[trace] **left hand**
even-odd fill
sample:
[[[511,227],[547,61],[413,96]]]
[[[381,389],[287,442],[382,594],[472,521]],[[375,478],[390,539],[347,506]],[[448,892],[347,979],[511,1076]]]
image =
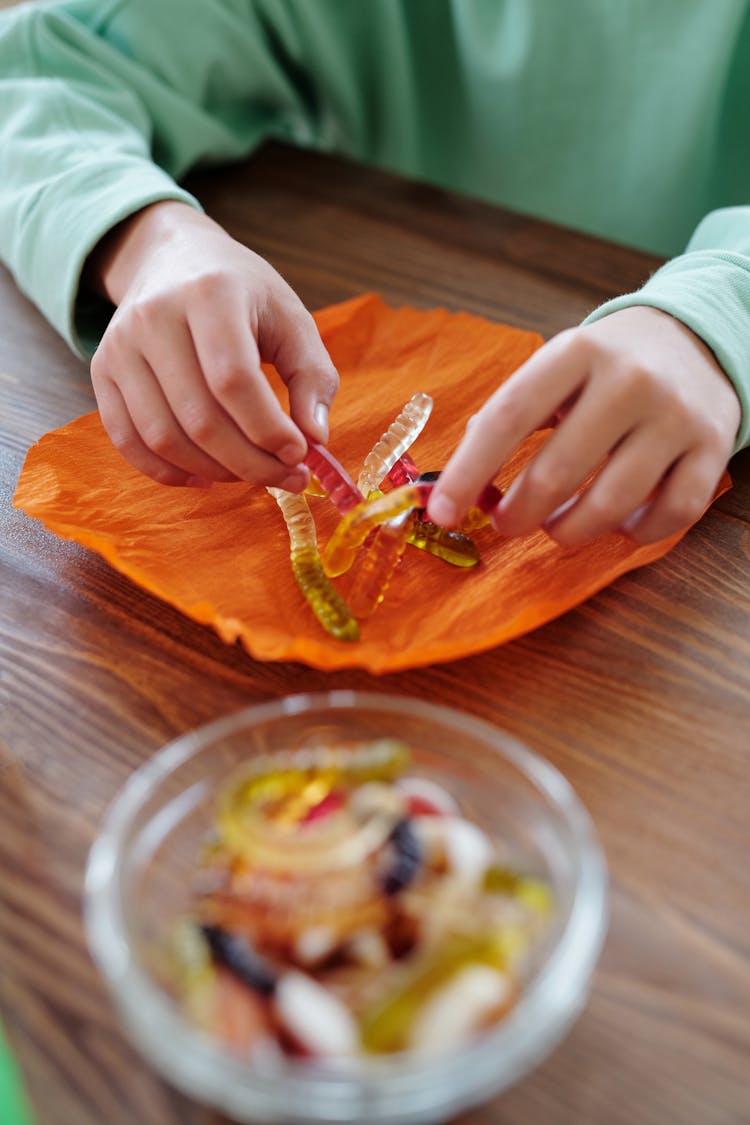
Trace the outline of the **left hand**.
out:
[[[679,532],[698,519],[710,502],[733,449],[741,415],[737,393],[708,347],[685,324],[659,310],[641,305],[615,312],[590,325],[566,330],[545,344],[490,397],[475,416],[442,473],[428,504],[428,516],[440,525],[457,525],[483,489],[528,434],[556,421],[554,432],[513,482],[492,515],[493,526],[504,536],[522,536],[542,527],[561,545],[577,545],[619,528],[640,544],[653,542]],[[578,492],[591,473],[595,476],[585,490]]]

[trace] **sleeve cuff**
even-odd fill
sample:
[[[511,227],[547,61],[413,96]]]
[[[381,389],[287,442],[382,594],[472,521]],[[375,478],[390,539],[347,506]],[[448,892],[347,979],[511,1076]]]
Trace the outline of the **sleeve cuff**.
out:
[[[106,300],[81,291],[81,276],[88,256],[103,237],[118,223],[148,205],[163,200],[177,200],[200,209],[199,202],[157,167],[146,162],[125,159],[108,161],[105,168],[87,162],[65,175],[64,182],[57,181],[49,186],[44,203],[37,211],[38,223],[24,275],[18,278],[20,286],[29,293],[52,324],[78,355],[89,359],[95,350],[113,310]]]
[[[628,307],[647,306],[662,310],[684,323],[709,347],[732,383],[740,400],[742,415],[734,452],[750,444],[750,257],[729,252],[703,250],[687,253],[670,261],[653,275],[640,290],[613,299],[594,310],[582,323],[592,323],[612,313]]]

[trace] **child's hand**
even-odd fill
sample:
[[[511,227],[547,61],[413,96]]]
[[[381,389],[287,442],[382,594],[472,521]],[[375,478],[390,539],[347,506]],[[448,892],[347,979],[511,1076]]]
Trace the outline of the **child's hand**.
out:
[[[429,502],[428,513],[435,522],[449,526],[459,522],[472,502],[528,434],[556,420],[556,428],[539,452],[513,482],[491,518],[494,526],[504,536],[524,535],[542,526],[562,545],[579,544],[618,528],[640,543],[655,541],[680,531],[696,520],[710,501],[733,448],[740,419],[740,404],[734,389],[708,348],[681,322],[661,311],[641,306],[615,312],[590,325],[564,331],[535,353],[481,408],[445,468]],[[595,479],[579,497],[576,492],[591,472]]]
[[[161,483],[175,485],[241,479],[299,491],[310,478],[301,463],[308,446],[303,433],[326,442],[328,409],[338,387],[338,377],[312,319],[296,295],[269,264],[229,236],[212,220],[181,203],[165,202],[150,206],[115,230],[91,257],[89,279],[118,306],[91,364],[91,375],[102,421],[114,444],[132,465]],[[261,360],[273,362],[288,388],[291,417],[281,408],[260,367]]]

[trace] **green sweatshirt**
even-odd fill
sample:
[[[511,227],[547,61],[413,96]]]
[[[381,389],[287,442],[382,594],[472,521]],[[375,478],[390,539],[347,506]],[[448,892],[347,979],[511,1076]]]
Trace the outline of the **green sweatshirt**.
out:
[[[25,1096],[20,1083],[17,1067],[4,1039],[2,1027],[0,1024],[0,1122],[4,1125],[31,1125],[32,1119]]]
[[[23,288],[74,348],[87,355],[96,347],[108,311],[79,291],[81,269],[91,249],[116,222],[156,199],[179,199],[199,205],[177,185],[195,165],[242,158],[269,136],[346,155],[672,258],[638,293],[624,296],[591,313],[593,318],[630,304],[653,304],[686,322],[712,349],[737,389],[744,412],[737,447],[750,443],[750,205],[750,0],[318,0],[40,0],[0,15],[0,255]]]

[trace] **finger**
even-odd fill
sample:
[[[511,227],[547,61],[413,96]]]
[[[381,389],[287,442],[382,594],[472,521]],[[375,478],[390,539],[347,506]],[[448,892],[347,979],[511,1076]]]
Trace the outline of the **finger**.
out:
[[[307,452],[307,442],[301,431],[284,411],[261,368],[258,348],[251,328],[248,310],[243,297],[233,290],[229,293],[217,291],[214,301],[194,301],[189,308],[188,321],[197,358],[210,392],[252,445],[261,452],[291,467],[299,465]]]
[[[522,440],[546,421],[585,381],[588,369],[585,346],[571,344],[571,334],[566,332],[555,338],[537,352],[494,393],[477,414],[475,422],[465,434],[445,467],[428,503],[428,517],[434,521],[447,527],[458,523],[484,487],[495,475]]]
[[[614,402],[610,384],[588,383],[573,407],[529,464],[522,470],[509,488],[493,519],[493,524],[500,533],[509,536],[525,535],[539,527],[555,513],[597,469],[637,423],[638,404],[625,400],[622,404]],[[644,451],[646,463],[654,462],[654,448],[665,456],[652,479],[657,480],[679,451],[676,447],[671,455],[667,455],[657,437],[651,450]]]
[[[167,402],[180,427],[190,441],[224,469],[227,478],[275,484],[288,477],[289,467],[251,443],[210,391],[200,367],[189,329],[185,323],[180,331],[172,333],[170,337],[150,340],[147,358],[153,370],[158,372],[158,379]]]
[[[555,410],[551,416],[543,421],[538,427],[539,430],[557,427],[563,420],[578,399],[580,392],[576,391],[560,407]]]
[[[700,518],[713,499],[725,463],[710,452],[689,452],[673,466],[657,493],[653,501],[632,515],[623,528],[626,534],[638,543],[645,544],[661,540],[688,528]]]
[[[330,408],[339,386],[339,376],[321,339],[315,321],[292,290],[286,286],[278,293],[272,296],[269,317],[264,317],[259,330],[259,342],[263,358],[273,363],[288,389],[291,416],[305,434],[322,443],[327,442],[329,430],[328,419]]]
[[[148,361],[142,356],[134,352],[123,363],[122,369],[127,370],[127,378],[117,378],[117,385],[133,425],[141,441],[157,457],[190,475],[194,475],[215,481],[237,480],[234,474],[199,448],[185,433],[177,419]]]
[[[97,402],[102,423],[113,444],[127,461],[140,472],[161,484],[176,486],[198,483],[202,478],[197,478],[178,468],[151,451],[141,439],[131,419],[119,388],[108,379],[102,379],[97,383],[96,392]]]
[[[543,525],[552,538],[562,545],[571,546],[578,545],[620,528],[626,520],[645,504],[659,486],[673,459],[668,451],[660,449],[659,437],[650,427],[640,427],[621,443],[587,489],[581,494],[573,497],[554,512]]]

